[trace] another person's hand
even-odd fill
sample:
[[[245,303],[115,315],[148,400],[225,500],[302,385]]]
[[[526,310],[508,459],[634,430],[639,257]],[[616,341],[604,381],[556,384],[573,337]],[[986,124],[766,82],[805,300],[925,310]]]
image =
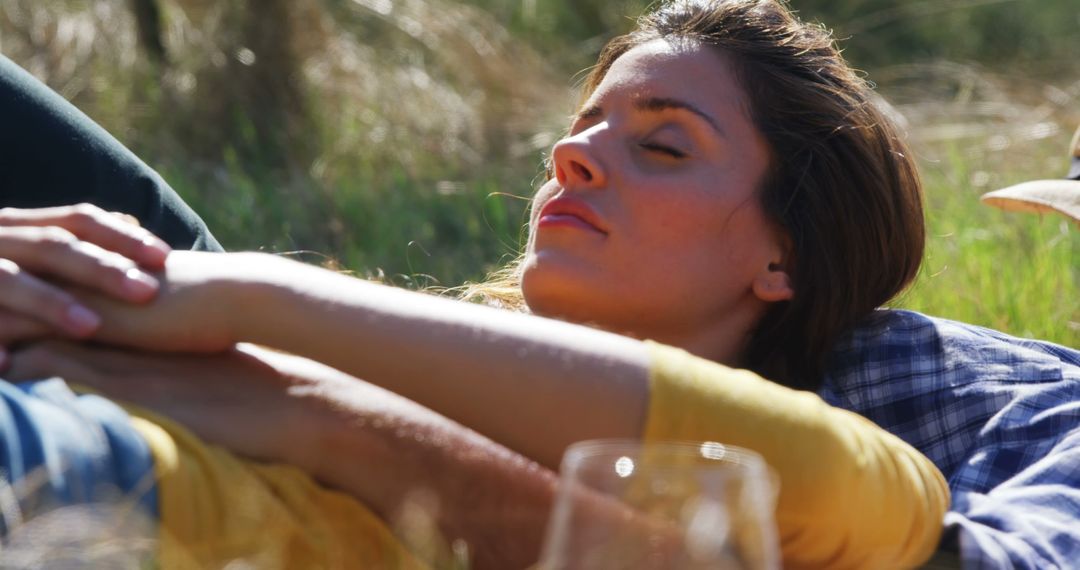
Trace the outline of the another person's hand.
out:
[[[311,447],[312,441],[305,441],[304,427],[310,427],[310,418],[299,418],[305,388],[321,376],[341,375],[335,371],[305,360],[243,344],[225,353],[210,355],[142,353],[59,340],[48,340],[29,344],[13,352],[5,378],[14,381],[59,377],[72,384],[92,389],[114,399],[147,408],[185,425],[202,438],[248,456],[277,461],[295,460],[287,453]]]
[[[5,348],[15,343],[53,334],[84,339],[100,327],[100,317],[53,281],[85,288],[127,303],[144,303],[155,297],[159,284],[155,278],[142,269],[156,271],[162,268],[171,249],[164,242],[130,220],[90,205],[83,205],[36,209],[0,208],[0,368],[5,358]]]

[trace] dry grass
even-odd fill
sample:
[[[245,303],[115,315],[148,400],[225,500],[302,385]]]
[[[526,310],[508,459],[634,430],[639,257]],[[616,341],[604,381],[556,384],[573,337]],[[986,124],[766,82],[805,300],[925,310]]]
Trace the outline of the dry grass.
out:
[[[453,0],[272,0],[286,19],[271,27],[257,25],[258,11],[243,10],[249,0],[163,0],[168,67],[156,69],[141,58],[127,1],[11,0],[0,6],[0,48],[91,114],[163,172],[229,247],[319,251],[336,257],[343,265],[409,285],[452,284],[477,277],[512,255],[518,243],[524,204],[500,196],[530,194],[541,154],[561,130],[573,100],[566,73],[515,37],[489,13]],[[1023,180],[1063,176],[1068,135],[1080,121],[1080,69],[1039,80],[1030,69],[1007,71],[941,60],[874,69],[870,75],[906,122],[926,178],[931,240],[921,282],[899,304],[1077,347],[1080,317],[1076,229],[1058,219],[999,213],[978,203],[980,193]],[[536,6],[516,6],[510,11],[540,21]],[[505,13],[509,3],[486,2]]]
[[[1061,217],[999,212],[978,202],[978,197],[987,191],[1028,180],[1063,177],[1068,169],[1068,142],[1080,119],[1080,74],[1043,81],[1021,72],[1004,73],[975,66],[944,62],[882,69],[874,75],[909,127],[927,186],[927,212],[930,230],[928,252],[919,282],[896,304],[994,328],[1021,336],[1043,338],[1074,347],[1080,346],[1080,243],[1076,226]]]
[[[109,568],[119,570],[135,570],[153,567],[157,551],[157,524],[138,505],[135,496],[120,496],[116,490],[96,489],[92,502],[55,508],[56,501],[49,492],[49,473],[43,468],[39,468],[13,486],[0,476],[0,527],[7,530],[0,543],[0,570],[23,570],[81,568]]]
[[[574,99],[565,71],[517,40],[487,12],[449,0],[295,0],[277,4],[288,16],[287,25],[259,33],[237,31],[250,15],[243,0],[163,0],[168,67],[153,67],[142,58],[127,0],[5,0],[0,6],[0,49],[90,114],[167,176],[230,248],[316,249],[370,275],[385,273],[408,286],[475,279],[516,250],[523,206],[498,194],[529,195],[541,152],[555,140]],[[926,178],[930,244],[919,282],[897,305],[1080,347],[1080,240],[1077,228],[1059,217],[1001,213],[977,202],[983,192],[1029,179],[1062,177],[1066,169],[1065,145],[1080,120],[1080,68],[1046,79],[1022,69],[1005,71],[966,63],[939,61],[874,69],[871,75],[906,124]],[[108,567],[143,568],[154,544],[145,534],[148,524],[100,507],[78,507],[23,524],[5,543],[0,568],[54,567],[93,559]]]

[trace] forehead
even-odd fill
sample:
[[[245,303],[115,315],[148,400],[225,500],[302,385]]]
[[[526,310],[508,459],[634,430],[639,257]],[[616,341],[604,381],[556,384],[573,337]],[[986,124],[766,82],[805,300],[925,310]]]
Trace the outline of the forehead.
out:
[[[696,42],[689,41],[674,43],[659,38],[633,48],[617,59],[590,98],[591,103],[596,104],[607,98],[618,95],[633,98],[655,97],[676,98],[692,104],[721,119],[735,112],[741,114],[745,107],[745,96],[727,56],[717,50]]]

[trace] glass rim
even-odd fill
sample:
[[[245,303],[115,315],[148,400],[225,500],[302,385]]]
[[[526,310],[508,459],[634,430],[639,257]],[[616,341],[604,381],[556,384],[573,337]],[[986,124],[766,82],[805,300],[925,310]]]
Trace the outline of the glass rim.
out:
[[[762,456],[757,452],[747,448],[710,440],[662,440],[650,441],[628,438],[601,438],[574,442],[565,449],[563,463],[564,467],[573,464],[580,465],[583,459],[590,457],[599,457],[623,455],[639,455],[647,449],[661,453],[674,452],[680,456],[688,457],[695,456],[705,460],[715,461],[717,465],[724,464],[768,471],[769,467]],[[695,466],[705,468],[709,467],[708,463]]]

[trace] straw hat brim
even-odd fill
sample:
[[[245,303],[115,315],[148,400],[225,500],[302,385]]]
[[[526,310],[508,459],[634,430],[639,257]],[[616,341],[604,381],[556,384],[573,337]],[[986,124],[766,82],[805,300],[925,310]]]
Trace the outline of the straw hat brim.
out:
[[[1041,180],[1026,182],[984,194],[980,200],[987,204],[1008,211],[1022,211],[1043,213],[1048,212],[1057,212],[1070,218],[1080,224],[1080,181],[1064,179],[1057,180]]]

